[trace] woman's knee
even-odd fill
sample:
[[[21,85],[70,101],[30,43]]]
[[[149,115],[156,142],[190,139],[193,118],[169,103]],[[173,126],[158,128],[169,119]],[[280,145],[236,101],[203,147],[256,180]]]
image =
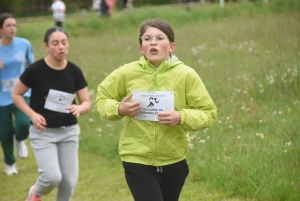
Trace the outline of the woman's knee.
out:
[[[43,185],[55,187],[61,182],[62,178],[62,177],[61,173],[56,173],[51,171],[51,172],[46,173],[42,174],[40,178],[41,178],[41,181],[45,184]]]
[[[61,181],[65,187],[69,188],[71,190],[75,188],[78,180],[78,177],[74,176],[73,177],[69,177],[65,178]]]

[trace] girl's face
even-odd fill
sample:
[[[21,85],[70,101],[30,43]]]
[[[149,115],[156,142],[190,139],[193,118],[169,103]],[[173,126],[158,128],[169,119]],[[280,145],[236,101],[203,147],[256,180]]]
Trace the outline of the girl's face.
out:
[[[68,39],[65,33],[58,31],[54,31],[49,37],[48,43],[45,44],[47,51],[52,58],[59,61],[64,60],[65,58],[68,53],[69,46]]]
[[[17,29],[17,23],[15,19],[13,18],[8,18],[6,19],[5,19],[3,24],[1,28],[0,27],[0,32],[2,35],[2,37],[13,39],[11,38],[15,37]]]
[[[159,66],[164,60],[168,60],[170,54],[175,50],[175,46],[176,46],[174,42],[171,43],[166,35],[160,30],[154,27],[148,27],[142,37],[141,36],[142,41],[142,45],[140,47],[140,51],[147,59],[149,61],[156,67],[160,67]]]

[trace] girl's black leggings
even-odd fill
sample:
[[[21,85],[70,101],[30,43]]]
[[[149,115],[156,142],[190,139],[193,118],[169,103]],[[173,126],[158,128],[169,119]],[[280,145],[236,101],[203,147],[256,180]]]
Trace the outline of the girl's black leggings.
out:
[[[133,196],[135,201],[178,201],[183,186],[186,178],[189,173],[189,169],[186,160],[181,161],[170,165],[155,167],[157,166],[152,166],[140,164],[135,163],[123,162],[123,166],[125,171],[125,177],[130,190]]]

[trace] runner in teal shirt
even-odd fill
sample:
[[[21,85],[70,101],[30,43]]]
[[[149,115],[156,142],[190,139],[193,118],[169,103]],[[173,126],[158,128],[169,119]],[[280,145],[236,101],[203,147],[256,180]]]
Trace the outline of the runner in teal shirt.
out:
[[[29,41],[23,38],[15,37],[17,29],[17,23],[15,18],[10,14],[4,13],[0,15],[0,81],[0,138],[4,156],[4,162],[6,163],[6,167],[5,171],[8,175],[17,174],[18,172],[15,164],[16,160],[13,154],[13,146],[15,141],[18,156],[21,158],[27,157],[28,151],[24,140],[28,137],[29,133],[30,119],[15,106],[11,98],[11,92],[15,84],[19,77],[24,71],[27,65],[34,62],[34,56],[32,47]],[[27,102],[29,104],[30,91],[29,89],[24,95]]]
[[[13,87],[15,82],[21,74],[25,69],[27,64],[31,64],[34,60],[34,56],[32,48],[30,42],[24,38],[14,37],[12,43],[8,45],[0,45],[0,58],[2,61],[3,69],[0,68],[0,75],[1,79],[0,86],[0,106],[6,106],[12,104],[13,102],[10,96],[11,95],[11,91]],[[30,97],[30,90],[25,93],[25,97]]]

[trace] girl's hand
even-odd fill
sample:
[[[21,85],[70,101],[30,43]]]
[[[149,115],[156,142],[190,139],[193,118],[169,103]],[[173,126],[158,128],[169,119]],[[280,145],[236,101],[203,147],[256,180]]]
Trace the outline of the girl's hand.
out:
[[[78,118],[80,116],[81,110],[80,106],[78,105],[73,104],[73,105],[70,106],[66,108],[68,110],[75,116]]]
[[[1,58],[0,60],[0,69],[4,68],[3,67],[3,62]]]
[[[132,99],[133,94],[131,94],[124,98],[124,99],[119,106],[118,111],[119,111],[119,115],[123,116],[127,116],[131,117],[138,116],[140,114],[141,108],[141,102],[139,101],[134,102],[130,102],[131,97]]]
[[[169,111],[165,112],[159,112],[157,116],[158,119],[160,123],[168,126],[172,126],[180,124],[181,120],[181,116],[179,112],[177,111]]]

